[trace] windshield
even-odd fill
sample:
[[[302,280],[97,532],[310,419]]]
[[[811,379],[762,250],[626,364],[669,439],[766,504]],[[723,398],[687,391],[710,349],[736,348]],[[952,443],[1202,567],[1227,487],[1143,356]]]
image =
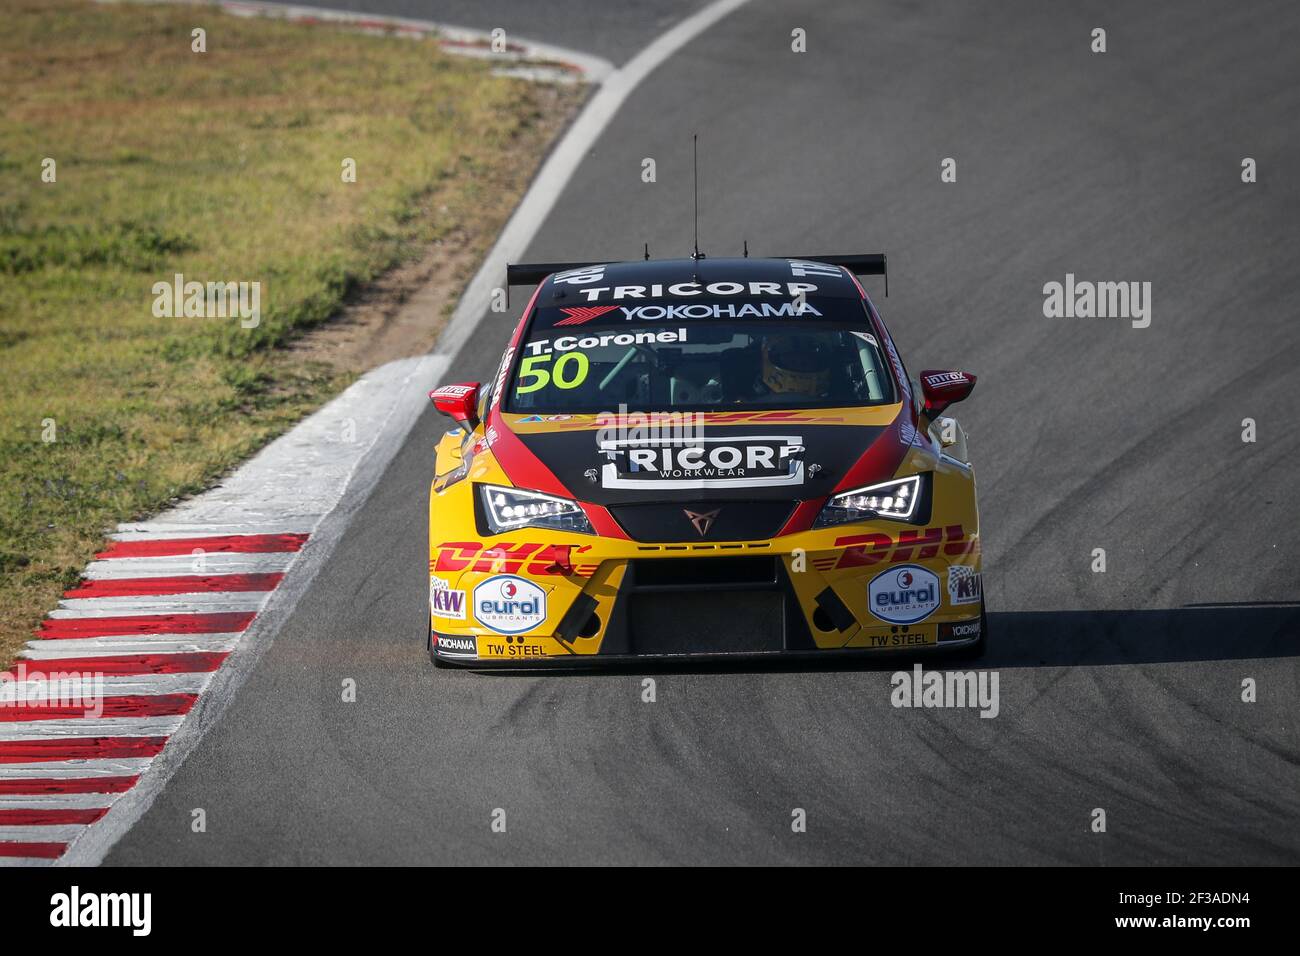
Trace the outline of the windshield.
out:
[[[569,331],[542,316],[530,326],[529,335],[519,351],[506,397],[506,411],[518,413],[597,413],[624,405],[641,410],[724,410],[741,406],[767,406],[785,409],[883,404],[893,401],[893,391],[876,338],[868,331],[865,314],[860,323],[686,321],[625,324]]]

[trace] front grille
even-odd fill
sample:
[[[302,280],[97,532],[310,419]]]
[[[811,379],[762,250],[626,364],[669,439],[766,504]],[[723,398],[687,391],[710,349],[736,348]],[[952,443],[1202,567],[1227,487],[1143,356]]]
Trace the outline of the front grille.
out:
[[[772,590],[734,590],[722,592],[691,591],[669,595],[634,590],[629,597],[629,627],[632,652],[639,655],[674,654],[714,654],[780,652],[784,649],[784,598],[781,592]]]
[[[791,582],[780,559],[776,555],[742,554],[707,557],[670,556],[667,548],[662,558],[631,559],[618,592],[616,604],[599,651],[611,655],[747,654],[812,649],[814,645]]]
[[[777,558],[768,555],[696,558],[635,559],[630,563],[634,590],[691,590],[729,588],[751,588],[774,587],[777,582]]]
[[[633,540],[645,542],[687,542],[751,541],[774,538],[791,515],[797,503],[789,500],[706,501],[613,505],[609,509],[614,518]]]

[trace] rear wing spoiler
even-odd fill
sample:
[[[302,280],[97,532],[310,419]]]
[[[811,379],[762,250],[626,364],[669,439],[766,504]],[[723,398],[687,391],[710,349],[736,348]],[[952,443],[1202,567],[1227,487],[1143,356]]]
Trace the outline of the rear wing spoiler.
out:
[[[885,295],[888,296],[887,256],[883,254],[854,254],[846,255],[783,256],[778,258],[825,263],[842,267],[856,275],[880,275],[885,277]]]
[[[607,264],[602,261],[589,262],[524,263],[514,264],[507,264],[507,286],[528,285],[534,285],[539,283],[549,276],[555,273]]]
[[[885,277],[885,293],[888,297],[887,258],[885,254],[854,254],[850,255],[788,256],[773,257],[780,258],[825,263],[842,267],[856,275],[880,275]],[[509,287],[520,285],[536,285],[555,273],[607,264],[599,261],[580,262],[528,263],[507,264],[507,296]]]
[[[509,308],[509,291],[512,286],[525,285],[537,285],[554,273],[606,264],[602,262],[557,262],[553,263],[529,263],[507,264],[506,304]]]

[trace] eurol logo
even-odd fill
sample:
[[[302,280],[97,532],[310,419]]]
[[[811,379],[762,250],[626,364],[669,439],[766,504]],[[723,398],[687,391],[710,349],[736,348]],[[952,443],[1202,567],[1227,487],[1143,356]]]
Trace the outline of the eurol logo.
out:
[[[921,566],[906,565],[899,568],[892,568],[877,575],[869,584],[869,604],[871,612],[880,619],[894,624],[912,624],[920,622],[932,614],[940,606],[939,577]]]
[[[510,575],[497,575],[482,582],[474,588],[473,595],[474,618],[481,624],[501,634],[519,634],[534,629],[546,619],[546,592],[528,579]]]

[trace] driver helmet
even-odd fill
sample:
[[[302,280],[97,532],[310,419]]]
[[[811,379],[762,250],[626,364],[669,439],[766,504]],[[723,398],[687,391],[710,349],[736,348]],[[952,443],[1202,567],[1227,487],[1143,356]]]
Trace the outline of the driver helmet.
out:
[[[762,346],[762,381],[771,392],[779,394],[787,393],[822,397],[828,393],[831,364],[829,350],[816,337],[807,335],[776,335],[765,339]]]

